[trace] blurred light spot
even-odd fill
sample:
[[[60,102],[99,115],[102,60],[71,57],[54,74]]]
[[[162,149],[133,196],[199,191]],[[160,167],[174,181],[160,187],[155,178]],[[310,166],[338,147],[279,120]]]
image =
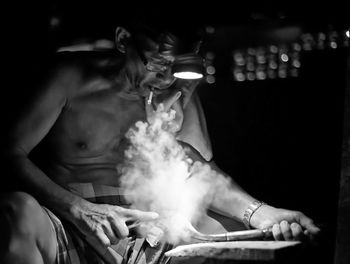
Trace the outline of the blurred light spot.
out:
[[[278,76],[276,76],[276,72],[273,70],[268,70],[267,74],[268,76],[268,78],[273,79],[274,79]]]
[[[248,54],[252,56],[255,56],[256,54],[256,50],[253,48],[248,48],[247,51]]]
[[[257,56],[257,62],[260,64],[265,64],[266,62],[266,57],[263,55],[259,55],[261,56]]]
[[[269,67],[272,69],[277,69],[277,63],[274,61],[270,61],[269,63]]]
[[[212,26],[207,26],[205,29],[208,34],[213,34],[215,32],[215,28]]]
[[[234,76],[236,80],[241,82],[244,81],[245,81],[245,75],[243,73],[239,72],[234,75]]]
[[[274,45],[271,45],[269,48],[270,52],[273,53],[277,53],[278,51],[278,47]]]
[[[215,74],[216,70],[214,66],[209,66],[207,67],[206,68],[206,72],[211,75]]]
[[[292,63],[293,67],[298,68],[300,68],[301,64],[299,60],[293,60]]]
[[[303,43],[302,48],[303,46],[303,49],[307,51],[312,50],[312,49],[314,42],[313,36],[310,33],[306,33],[301,36]]]
[[[350,30],[347,30],[346,33],[345,33],[348,38],[350,38]]]
[[[215,58],[215,54],[212,52],[207,52],[205,55],[206,59],[211,60],[213,60]]]
[[[282,61],[284,62],[288,62],[289,59],[287,54],[281,54],[281,56],[280,56]]]
[[[240,66],[245,65],[245,59],[242,53],[239,52],[235,52],[234,55],[234,60],[236,64]]]
[[[336,31],[332,31],[328,33],[329,43],[329,47],[333,49],[336,49],[338,46],[339,36],[337,32]]]
[[[250,81],[255,80],[255,73],[251,72],[248,72],[247,75],[247,79]]]
[[[338,48],[337,47],[337,43],[335,41],[331,41],[330,43],[330,47],[334,49]]]
[[[258,80],[262,80],[266,79],[266,73],[263,71],[257,71],[256,74]]]
[[[322,32],[319,32],[317,36],[317,48],[320,49],[324,49],[325,44],[324,46],[324,44],[326,39],[326,35]]]
[[[247,67],[246,67],[248,71],[254,71],[255,70],[255,66],[253,62],[249,62],[247,65]]]
[[[284,68],[278,70],[278,76],[281,78],[286,78],[287,77],[287,73],[286,69],[282,69]]]
[[[266,58],[265,53],[266,53],[264,48],[259,48],[257,52],[256,59],[258,64],[262,64],[266,63]]]
[[[54,17],[51,17],[50,21],[50,25],[51,29],[53,29],[57,28],[60,24],[60,19],[58,17],[52,16]]]
[[[293,49],[296,51],[300,51],[301,49],[301,45],[298,43],[293,43]]]
[[[348,47],[349,45],[349,41],[350,43],[349,39],[345,39],[343,43],[343,44],[344,47]]]
[[[206,76],[206,82],[210,84],[216,83],[215,82],[215,77],[213,75],[210,75]]]
[[[318,35],[318,39],[321,40],[325,40],[326,39],[326,35],[322,32],[319,32]]]

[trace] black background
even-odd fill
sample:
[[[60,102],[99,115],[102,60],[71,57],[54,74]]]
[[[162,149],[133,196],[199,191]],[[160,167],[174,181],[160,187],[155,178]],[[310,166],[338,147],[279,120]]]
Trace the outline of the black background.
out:
[[[302,54],[302,66],[299,78],[292,78],[238,83],[233,80],[227,69],[227,59],[230,55],[228,51],[219,47],[227,47],[221,38],[216,47],[219,56],[216,62],[217,71],[217,80],[215,84],[209,85],[203,83],[199,90],[207,120],[209,133],[212,141],[215,162],[252,195],[273,205],[303,211],[324,227],[324,237],[315,261],[319,263],[332,263],[333,259],[340,171],[340,162],[343,121],[344,95],[348,50],[344,48],[333,50],[311,51]],[[3,23],[3,57],[2,66],[4,75],[1,90],[1,136],[5,145],[7,131],[22,106],[35,91],[35,82],[40,78],[52,51],[59,45],[77,37],[111,37],[116,24],[131,12],[139,12],[157,18],[165,23],[177,23],[182,26],[192,22],[207,25],[211,25],[219,29],[238,28],[243,32],[257,26],[272,25],[276,26],[297,25],[308,31],[314,32],[329,30],[329,24],[340,30],[350,26],[344,5],[336,1],[321,3],[302,1],[252,1],[245,3],[236,1],[228,3],[187,1],[191,6],[185,6],[186,1],[168,1],[147,3],[108,1],[95,1],[48,1],[44,4],[15,2],[8,10],[9,15]],[[54,15],[62,19],[59,28],[50,27],[50,20]],[[245,34],[228,35],[228,40],[244,38]],[[10,176],[4,173],[3,178],[9,180]]]

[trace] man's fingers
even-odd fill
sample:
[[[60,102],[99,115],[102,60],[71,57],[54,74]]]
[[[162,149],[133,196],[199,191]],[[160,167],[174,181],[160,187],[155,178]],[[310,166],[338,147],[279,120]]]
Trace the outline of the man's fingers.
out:
[[[301,226],[307,230],[309,234],[313,235],[317,235],[320,231],[320,227],[319,229],[314,223],[313,220],[301,213],[299,217],[299,222]]]
[[[194,91],[197,86],[199,82],[199,80],[191,80],[189,81],[184,81],[186,82],[182,85],[181,90],[183,94],[183,108],[185,108],[190,100]]]
[[[303,232],[302,228],[299,224],[294,222],[290,226],[294,240],[302,240],[303,236]]]
[[[94,231],[94,236],[100,244],[104,247],[108,247],[112,244],[111,243],[109,239],[102,228],[98,229],[96,229],[95,233]]]
[[[293,239],[292,231],[291,231],[289,223],[285,220],[284,220],[280,222],[280,229],[284,238],[284,240],[289,241]]]
[[[165,112],[168,112],[173,104],[180,98],[181,94],[181,92],[179,91],[173,94],[168,98],[166,99],[162,102],[164,109]]]
[[[155,111],[152,103],[150,104],[149,105],[148,100],[146,97],[145,102],[145,106],[146,116],[149,117],[153,115],[154,111]]]
[[[279,241],[284,240],[283,237],[282,233],[280,229],[280,225],[278,224],[274,224],[272,228],[272,231],[274,239]]]
[[[102,228],[104,233],[108,238],[111,244],[113,244],[117,243],[118,239],[115,233],[112,228],[112,226],[107,220],[104,224],[103,222]]]
[[[175,118],[168,123],[168,130],[173,132],[175,133],[181,130],[184,118],[184,115],[182,107],[180,102],[178,101],[177,101],[172,105],[171,109],[173,109],[176,113]]]
[[[155,212],[147,212],[135,209],[125,209],[125,216],[126,216],[128,220],[133,220],[150,221],[155,220],[159,218],[159,214]]]
[[[175,90],[165,96],[161,96],[161,95],[156,98],[153,99],[157,101],[156,106],[157,109],[154,109],[154,107],[153,103],[148,103],[149,99],[145,97],[145,108],[147,120],[149,123],[153,123],[155,117],[157,112],[168,112],[172,107],[176,108],[175,104],[180,97],[182,93],[183,92],[179,91]],[[179,123],[178,127],[182,124],[183,118],[184,117],[180,116],[176,118],[181,119],[181,123],[176,122]],[[180,109],[177,108],[175,111],[180,114]],[[176,132],[179,128],[173,127]],[[182,108],[181,111],[182,113]],[[178,121],[180,120],[175,120]]]
[[[123,221],[119,218],[114,218],[110,219],[111,226],[114,232],[120,240],[121,239],[126,238],[129,234],[129,230],[124,221]]]

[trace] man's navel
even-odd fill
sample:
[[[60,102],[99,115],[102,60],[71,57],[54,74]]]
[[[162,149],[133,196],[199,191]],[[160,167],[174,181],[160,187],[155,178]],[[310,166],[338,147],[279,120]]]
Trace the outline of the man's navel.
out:
[[[86,150],[87,148],[87,143],[82,141],[80,141],[76,143],[76,147],[80,150]]]

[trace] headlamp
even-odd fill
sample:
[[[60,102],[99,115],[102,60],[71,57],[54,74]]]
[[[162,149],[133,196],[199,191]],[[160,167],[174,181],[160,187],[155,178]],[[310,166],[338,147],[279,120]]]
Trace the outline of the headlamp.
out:
[[[204,60],[198,54],[194,53],[189,53],[187,54],[181,55],[176,57],[172,65],[172,73],[176,78],[185,79],[199,79],[203,77],[204,69]]]

